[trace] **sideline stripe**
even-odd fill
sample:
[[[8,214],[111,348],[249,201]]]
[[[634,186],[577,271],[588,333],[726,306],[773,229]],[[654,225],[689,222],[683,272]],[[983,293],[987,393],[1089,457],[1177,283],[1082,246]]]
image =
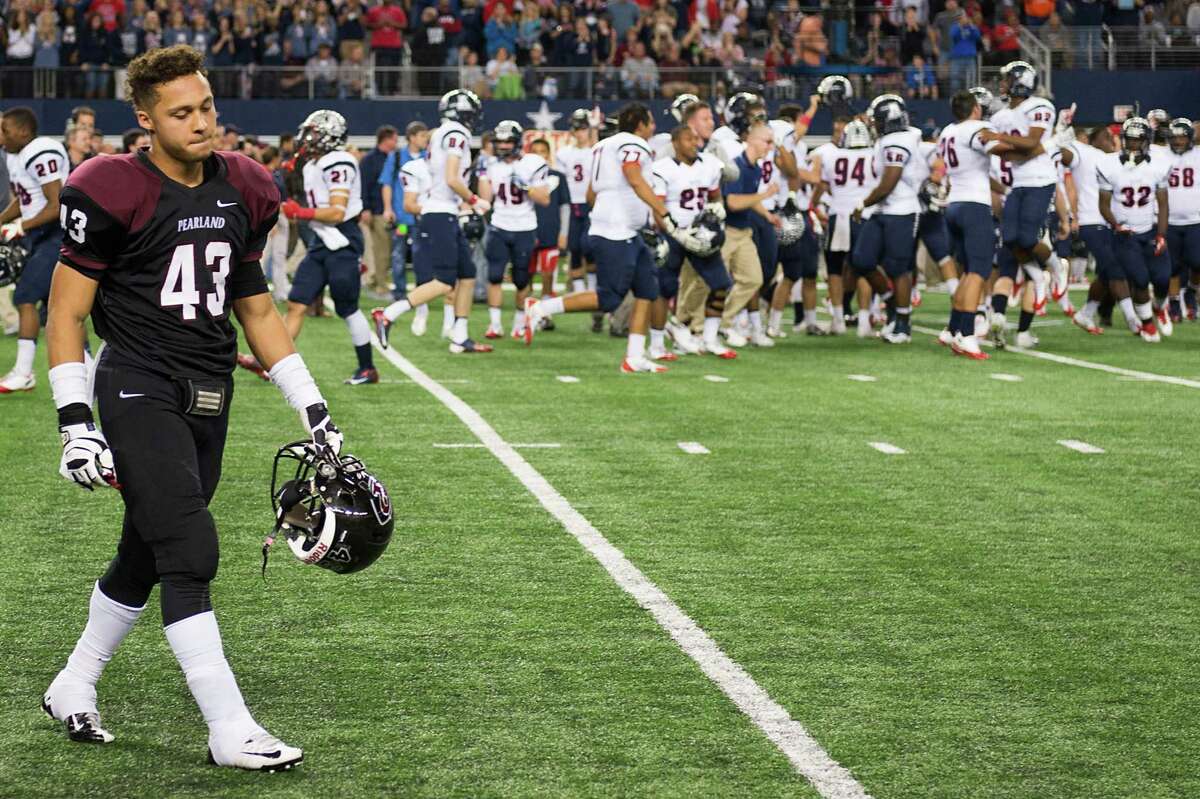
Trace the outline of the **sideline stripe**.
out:
[[[1004,350],[1061,364],[1100,371],[1141,380],[1164,383],[1196,389],[1200,389],[1200,381],[1193,380],[1172,376],[1126,369],[1055,354],[1048,352],[1023,348],[1011,345]],[[928,335],[937,336],[941,331],[913,324],[912,329]]]
[[[722,651],[709,635],[600,533],[473,408],[391,348],[382,350],[376,337],[372,334],[373,345],[385,358],[454,413],[497,459],[524,485],[553,517],[600,563],[618,585],[650,613],[678,645],[760,730],[767,736],[825,799],[871,799],[869,795],[847,769],[834,760],[806,730],[786,712],[743,668]]]
[[[696,455],[702,455],[711,454],[710,450],[698,442],[690,441],[682,441],[677,443],[679,448],[686,453]]]
[[[1067,448],[1086,454],[1103,454],[1106,450],[1078,440],[1058,440],[1057,443]]]

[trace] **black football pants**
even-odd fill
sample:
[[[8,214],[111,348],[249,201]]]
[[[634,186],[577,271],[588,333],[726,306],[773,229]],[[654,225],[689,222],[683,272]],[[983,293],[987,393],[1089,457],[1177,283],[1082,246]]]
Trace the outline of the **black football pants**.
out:
[[[102,428],[112,451],[125,509],[123,528],[116,555],[99,583],[102,591],[113,600],[132,607],[144,606],[154,585],[161,582],[161,606],[164,626],[212,609],[208,585],[216,576],[218,564],[218,538],[208,506],[219,481],[233,383],[228,377],[220,381],[227,389],[225,405],[218,415],[204,416],[185,413],[191,392],[185,382],[169,379],[123,364],[114,352],[105,352],[96,373],[96,391]]]

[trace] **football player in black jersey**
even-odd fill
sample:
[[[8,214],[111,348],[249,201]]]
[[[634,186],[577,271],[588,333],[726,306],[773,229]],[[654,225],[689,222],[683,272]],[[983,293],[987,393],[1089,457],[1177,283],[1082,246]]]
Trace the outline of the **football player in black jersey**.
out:
[[[126,94],[152,142],[149,150],[89,160],[72,173],[62,194],[64,241],[52,284],[48,328],[50,375],[63,443],[61,474],[89,490],[110,485],[120,489],[125,508],[123,530],[113,559],[91,594],[88,622],[73,652],[44,695],[43,709],[64,723],[71,740],[104,743],[113,740],[97,713],[95,686],[105,666],[144,608],[154,585],[159,583],[164,632],[207,724],[210,763],[256,770],[286,770],[303,759],[302,751],[270,735],[250,715],[225,657],[208,590],[218,568],[218,536],[208,505],[217,486],[227,428],[237,336],[228,316],[233,310],[250,347],[311,433],[314,446],[340,451],[341,435],[271,300],[258,259],[279,212],[280,194],[265,168],[239,153],[214,152],[216,113],[201,54],[183,45],[150,51],[129,63]],[[93,421],[83,357],[84,321],[89,314],[107,345],[98,363],[95,390],[103,433]]]

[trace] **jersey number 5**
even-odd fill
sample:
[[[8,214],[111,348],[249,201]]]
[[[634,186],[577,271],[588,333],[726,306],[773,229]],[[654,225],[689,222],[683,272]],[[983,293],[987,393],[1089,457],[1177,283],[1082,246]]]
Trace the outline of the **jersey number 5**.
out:
[[[160,303],[163,308],[180,307],[183,320],[194,320],[196,316],[196,307],[201,301],[200,293],[196,288],[195,244],[180,244],[175,248],[160,295]],[[228,241],[209,242],[205,248],[205,262],[208,269],[213,270],[213,292],[206,295],[205,304],[209,315],[215,319],[224,315],[225,293],[225,283],[229,274],[232,248]]]

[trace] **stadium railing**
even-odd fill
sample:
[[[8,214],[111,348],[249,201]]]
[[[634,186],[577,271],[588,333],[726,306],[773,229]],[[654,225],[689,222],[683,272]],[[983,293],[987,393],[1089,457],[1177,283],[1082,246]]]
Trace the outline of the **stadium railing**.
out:
[[[1055,68],[1065,69],[1116,70],[1142,69],[1157,70],[1180,69],[1194,69],[1200,67],[1200,38],[1184,29],[1128,26],[1064,27],[1052,30],[1043,26],[1031,31],[1049,51]]]

